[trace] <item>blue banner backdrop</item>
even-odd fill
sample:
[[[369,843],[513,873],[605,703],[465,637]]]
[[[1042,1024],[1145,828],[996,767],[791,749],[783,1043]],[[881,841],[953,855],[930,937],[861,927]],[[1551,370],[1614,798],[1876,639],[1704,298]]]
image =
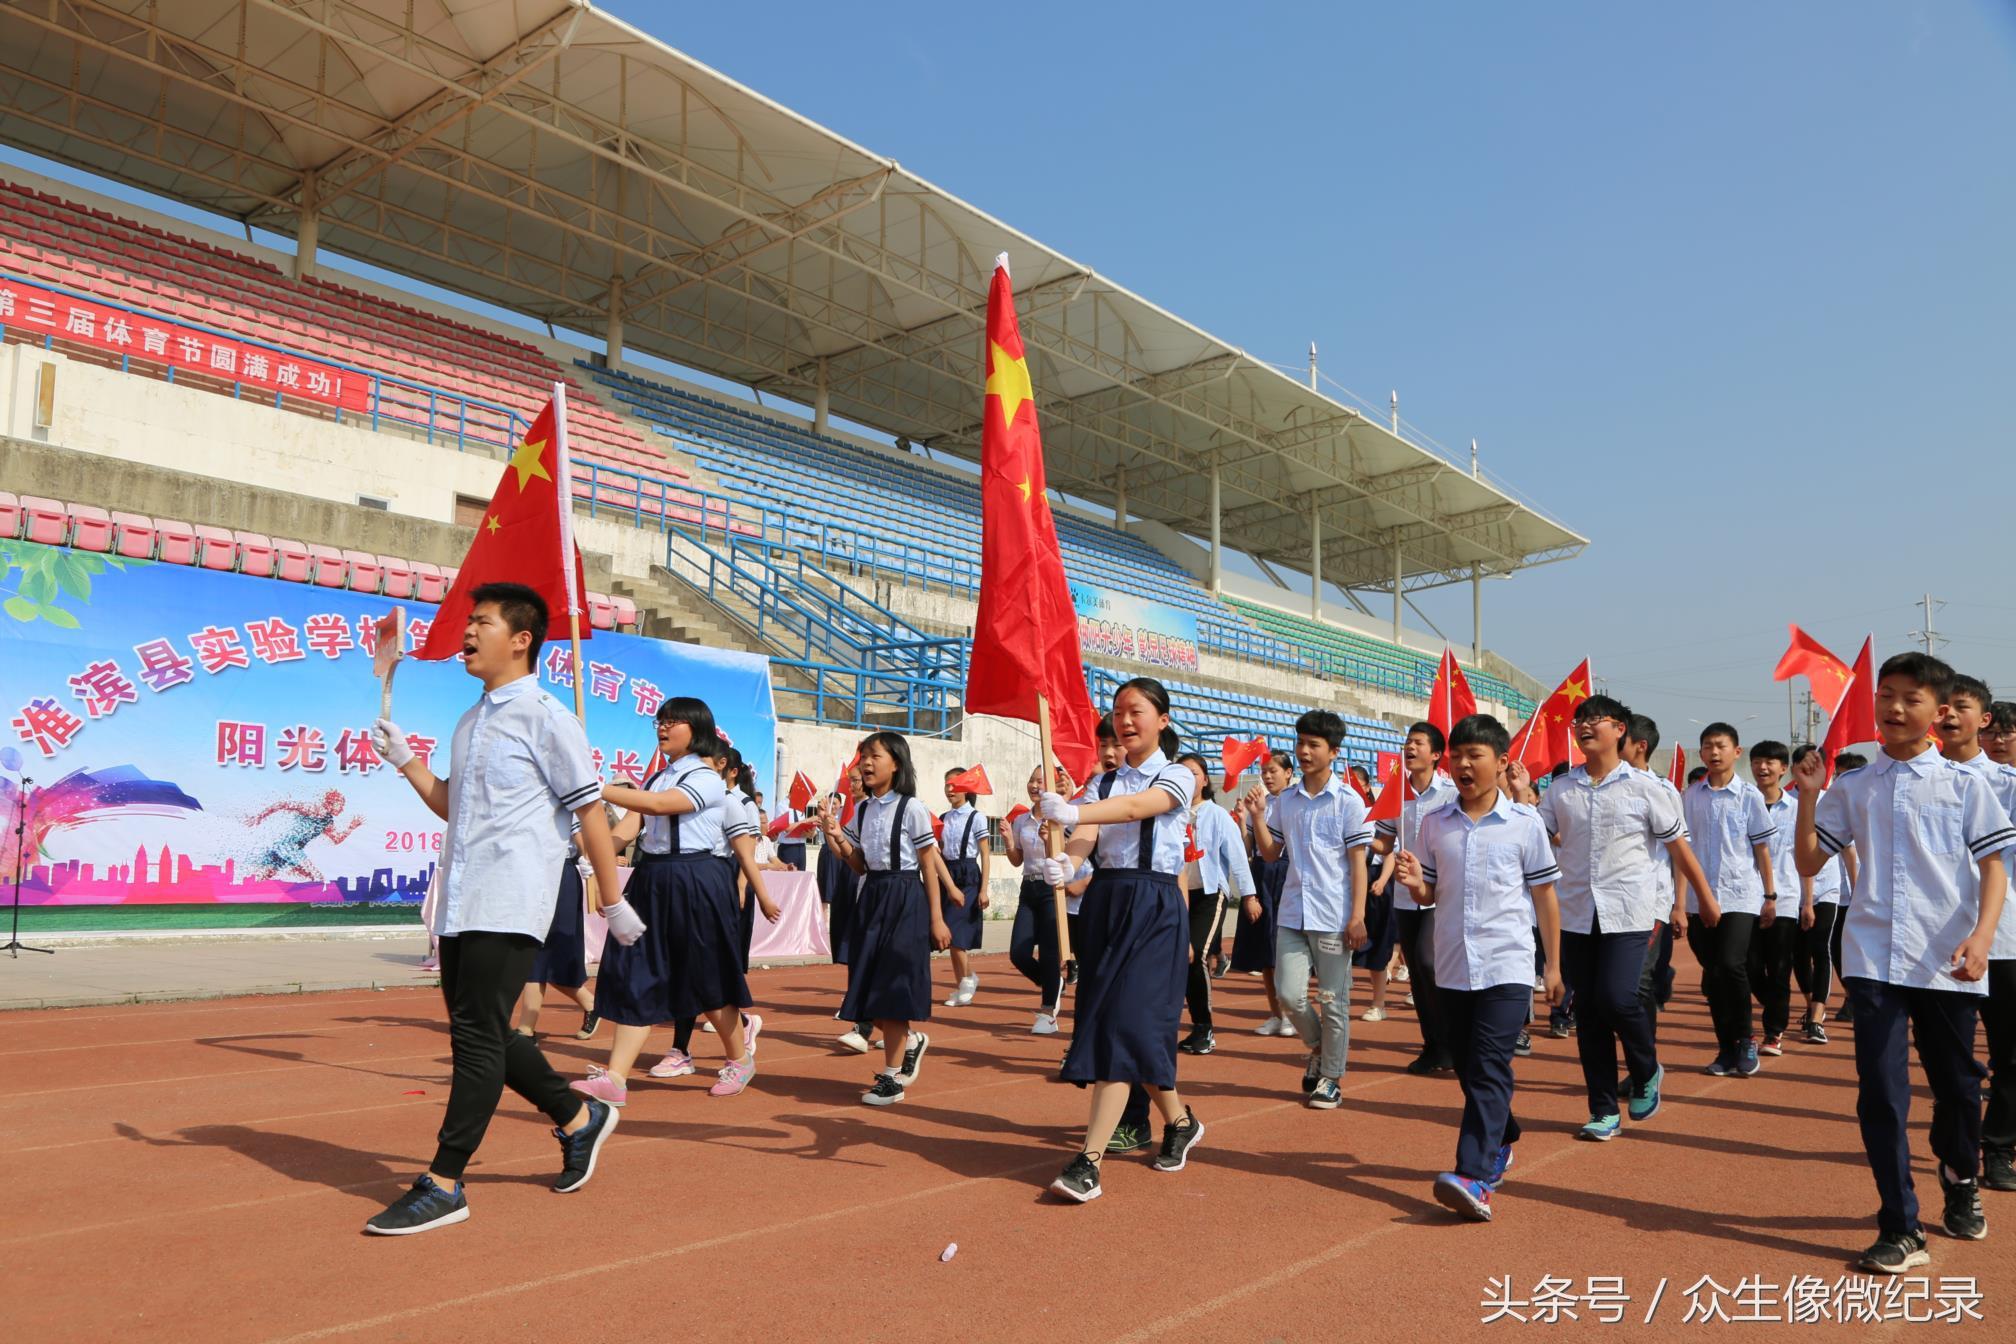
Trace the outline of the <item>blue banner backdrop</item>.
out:
[[[1085,656],[1121,658],[1167,669],[1194,672],[1198,669],[1198,621],[1195,613],[1074,580],[1069,586],[1079,622],[1081,648]]]
[[[435,613],[431,605],[314,586],[0,540],[0,709],[7,760],[33,779],[22,890],[23,904],[420,901],[438,857],[443,825],[369,748],[368,731],[380,707],[371,651],[375,622],[395,606],[406,607],[409,651]],[[641,779],[655,749],[654,714],[664,696],[703,698],[746,758],[767,772],[775,758],[776,729],[767,658],[599,631],[583,645],[589,738],[605,779]],[[454,724],[481,691],[460,663],[406,660],[395,675],[394,718],[443,774]],[[12,773],[0,785],[0,883],[12,879],[19,791]],[[571,706],[572,659],[564,637],[541,651],[541,684]]]

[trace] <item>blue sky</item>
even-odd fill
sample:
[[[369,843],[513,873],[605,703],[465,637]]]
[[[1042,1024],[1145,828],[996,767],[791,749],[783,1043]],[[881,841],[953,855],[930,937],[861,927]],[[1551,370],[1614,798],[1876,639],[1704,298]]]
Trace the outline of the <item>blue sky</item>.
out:
[[[1849,658],[1868,632],[1893,652],[1921,625],[1920,595],[1934,593],[1944,654],[2016,698],[2016,620],[1999,489],[2011,435],[1995,388],[2008,386],[2016,292],[2016,161],[2003,146],[2016,114],[2016,9],[2006,0],[1784,0],[1768,5],[1257,4],[951,6],[888,1],[868,11],[774,3],[757,42],[745,10],[623,2],[601,6],[1263,358],[1298,366],[1315,339],[1324,374],[1380,406],[1398,388],[1407,422],[1457,452],[1476,436],[1486,469],[1592,539],[1585,557],[1486,586],[1485,642],[1549,683],[1587,653],[1610,690],[1689,739],[1693,720],[1735,719],[1749,737],[1786,734],[1786,693],[1768,675],[1794,619]],[[1459,646],[1469,635],[1468,586],[1422,602]]]

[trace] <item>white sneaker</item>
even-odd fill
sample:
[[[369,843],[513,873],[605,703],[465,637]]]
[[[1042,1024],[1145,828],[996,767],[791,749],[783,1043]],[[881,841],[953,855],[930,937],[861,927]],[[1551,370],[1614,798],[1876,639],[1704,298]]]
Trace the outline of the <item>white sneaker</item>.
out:
[[[1255,1030],[1256,1034],[1271,1037],[1280,1034],[1280,1019],[1276,1017],[1269,1017],[1260,1024]]]
[[[837,1044],[846,1049],[858,1054],[867,1053],[870,1047],[868,1040],[857,1030],[851,1029],[837,1038]]]
[[[1387,1015],[1383,1007],[1373,1006],[1365,1010],[1360,1016],[1360,1021],[1373,1022],[1385,1021]]]
[[[712,1020],[703,1018],[699,1026],[703,1032],[711,1034],[718,1034]]]
[[[1057,1034],[1059,1029],[1057,1017],[1053,1014],[1045,1012],[1039,1012],[1036,1016],[1030,1032],[1036,1035],[1050,1035]]]
[[[946,1006],[955,1007],[968,1006],[974,999],[979,981],[977,974],[960,979],[954,995],[946,1001]]]

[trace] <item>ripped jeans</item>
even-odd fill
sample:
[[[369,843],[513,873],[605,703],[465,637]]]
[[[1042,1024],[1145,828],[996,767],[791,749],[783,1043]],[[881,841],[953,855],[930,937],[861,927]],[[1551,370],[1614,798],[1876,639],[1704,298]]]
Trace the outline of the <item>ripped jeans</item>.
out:
[[[1349,998],[1352,972],[1351,955],[1341,933],[1278,928],[1274,974],[1277,998],[1306,1046],[1317,1053],[1320,1076],[1339,1081],[1345,1074],[1350,1019]],[[1313,1007],[1309,983],[1312,967],[1318,983]]]

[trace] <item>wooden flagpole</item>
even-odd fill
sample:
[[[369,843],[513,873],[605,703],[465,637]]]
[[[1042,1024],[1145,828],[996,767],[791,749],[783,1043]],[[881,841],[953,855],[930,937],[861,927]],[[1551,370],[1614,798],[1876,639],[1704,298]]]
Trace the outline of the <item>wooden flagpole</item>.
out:
[[[1050,708],[1047,696],[1039,692],[1037,698],[1039,731],[1045,792],[1053,791],[1057,778],[1057,762],[1055,757]],[[1061,1003],[1063,967],[1071,958],[1066,892],[1061,885],[1053,888],[1057,943],[1059,950],[1060,974],[1059,999]],[[1055,823],[1045,823],[1047,857],[1055,859],[1063,856],[1064,840],[1061,826]]]

